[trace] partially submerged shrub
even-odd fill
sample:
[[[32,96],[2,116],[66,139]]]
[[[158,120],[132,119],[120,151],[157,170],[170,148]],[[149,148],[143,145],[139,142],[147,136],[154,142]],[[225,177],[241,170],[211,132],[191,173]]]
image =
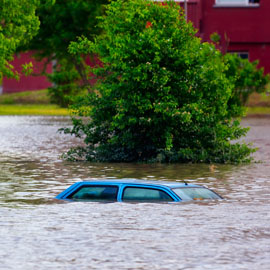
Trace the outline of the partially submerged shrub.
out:
[[[191,24],[186,22],[182,11],[176,3],[168,1],[165,5],[143,0],[135,0],[123,1],[119,0],[113,2],[108,6],[107,15],[102,18],[101,23],[104,33],[92,42],[85,38],[80,38],[78,42],[71,45],[69,50],[74,54],[98,54],[104,65],[93,70],[100,80],[96,86],[96,93],[91,93],[74,106],[73,128],[63,131],[84,139],[85,147],[71,149],[67,155],[70,159],[79,160],[121,162],[221,162],[219,163],[249,161],[249,155],[255,150],[244,144],[231,144],[232,140],[238,139],[246,134],[247,128],[241,128],[238,121],[232,119],[233,113],[227,109],[234,84],[225,75],[227,67],[220,52],[212,45],[208,43],[201,43],[200,39],[195,36],[195,31]]]

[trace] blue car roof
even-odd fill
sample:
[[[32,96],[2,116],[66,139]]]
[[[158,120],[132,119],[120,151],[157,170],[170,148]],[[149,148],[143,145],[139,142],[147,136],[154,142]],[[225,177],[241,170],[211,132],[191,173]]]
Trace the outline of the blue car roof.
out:
[[[175,188],[192,187],[203,187],[201,186],[187,183],[183,182],[171,182],[155,180],[156,181],[150,180],[128,179],[112,179],[110,180],[106,179],[104,180],[87,180],[79,182],[77,183],[86,184],[100,184],[109,185],[116,184],[114,185],[129,184],[135,184],[148,185],[163,186],[171,188]]]
[[[93,180],[88,180],[77,182],[72,185],[62,192],[56,196],[56,199],[64,199],[73,192],[78,189],[85,186],[92,185],[115,185],[119,187],[121,190],[121,186],[134,185],[132,186],[151,188],[151,187],[156,188],[164,189],[183,188],[192,188],[190,187],[206,188],[204,187],[199,185],[191,184],[183,182],[173,182],[154,180],[150,180],[126,179],[91,179]],[[176,201],[180,200],[178,197],[174,199]]]

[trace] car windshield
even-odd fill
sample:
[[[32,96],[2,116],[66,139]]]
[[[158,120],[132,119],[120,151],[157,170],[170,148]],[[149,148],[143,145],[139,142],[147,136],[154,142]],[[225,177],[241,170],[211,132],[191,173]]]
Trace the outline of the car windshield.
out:
[[[173,191],[183,200],[193,200],[212,199],[221,199],[221,197],[217,194],[210,190],[206,188],[194,187],[189,187],[191,188],[185,187],[187,188],[174,188]]]

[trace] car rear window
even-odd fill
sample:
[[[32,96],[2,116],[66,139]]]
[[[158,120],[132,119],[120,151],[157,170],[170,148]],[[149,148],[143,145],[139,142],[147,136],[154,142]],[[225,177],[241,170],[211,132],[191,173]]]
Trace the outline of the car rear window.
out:
[[[173,191],[183,200],[193,200],[212,199],[221,199],[221,197],[219,195],[212,191],[206,188],[194,187],[187,188],[189,187],[185,188],[174,188]]]
[[[173,201],[173,199],[165,192],[161,190],[157,189],[148,188],[132,187],[126,187],[124,190],[122,200],[125,201],[169,201]]]
[[[75,200],[96,201],[116,201],[117,199],[118,186],[85,186],[80,188],[80,189],[76,191],[67,198]]]

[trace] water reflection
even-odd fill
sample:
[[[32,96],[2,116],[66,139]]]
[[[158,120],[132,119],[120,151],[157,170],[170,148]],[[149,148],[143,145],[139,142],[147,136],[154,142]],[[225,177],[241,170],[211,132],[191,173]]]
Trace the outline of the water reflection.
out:
[[[253,156],[262,162],[239,166],[225,165],[210,165],[176,164],[171,165],[157,164],[125,164],[73,163],[63,161],[58,157],[71,146],[79,142],[67,136],[58,134],[57,129],[70,124],[66,117],[7,117],[0,117],[0,209],[1,213],[0,226],[1,241],[0,256],[0,269],[114,269],[257,269],[264,270],[269,269],[270,260],[269,207],[270,198],[269,177],[270,140],[269,136],[270,118],[254,119],[244,119],[243,125],[252,127],[246,141],[253,141],[255,146],[261,149]],[[109,204],[87,203],[65,203],[54,200],[54,196],[76,181],[93,178],[132,178],[177,181],[185,180],[189,182],[205,185],[221,194],[226,199],[222,201],[173,204],[133,204],[117,203]]]

